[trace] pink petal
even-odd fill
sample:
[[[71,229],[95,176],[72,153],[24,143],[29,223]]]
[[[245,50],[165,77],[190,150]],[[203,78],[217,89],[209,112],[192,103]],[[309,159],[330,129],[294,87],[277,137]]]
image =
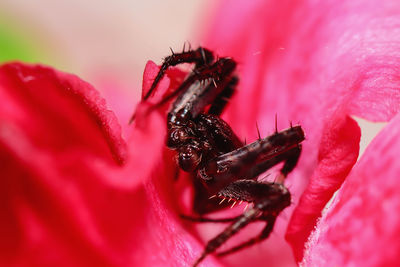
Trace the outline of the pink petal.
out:
[[[274,113],[278,113],[278,123],[283,128],[288,120],[298,122],[304,127],[307,137],[301,159],[297,168],[287,179],[296,204],[299,196],[306,190],[290,222],[288,235],[293,244],[297,258],[301,260],[302,246],[330,195],[340,186],[356,159],[359,130],[348,116],[355,115],[374,121],[387,121],[397,114],[400,104],[400,80],[398,74],[399,65],[400,34],[398,30],[400,5],[392,1],[316,1],[303,1],[294,3],[290,1],[269,2],[261,1],[244,1],[240,2],[223,1],[217,16],[212,23],[212,29],[208,35],[206,45],[218,51],[223,56],[231,56],[239,61],[239,73],[241,80],[238,92],[228,110],[227,119],[242,136],[255,136],[254,121],[257,120],[263,134],[271,131],[274,124]],[[340,135],[340,129],[350,130],[348,137]],[[327,153],[332,146],[336,149]],[[339,168],[334,171],[332,165]],[[319,177],[322,173],[328,176]]]
[[[400,166],[397,162],[400,145],[400,141],[398,137],[400,133],[400,115],[397,115],[373,141],[365,152],[360,161],[356,164],[337,195],[332,205],[320,221],[316,230],[310,238],[303,262],[304,266],[397,266],[399,261],[400,241],[398,237],[400,233],[400,218],[397,212],[400,208],[400,185],[399,180]]]
[[[110,160],[114,159],[121,165],[126,159],[126,144],[121,138],[120,127],[115,117],[105,106],[105,102],[91,86],[73,75],[67,75],[42,66],[26,66],[18,63],[2,65],[0,74],[2,107],[1,114],[3,120],[11,121],[24,131],[25,135],[29,136],[36,145],[47,149],[52,153],[57,153],[67,150],[78,149],[85,153],[102,155],[104,160]],[[38,130],[39,126],[48,132]]]
[[[145,67],[143,75],[142,90],[142,100],[145,95],[146,95],[150,88],[156,76],[160,69],[160,67],[156,65],[153,61],[148,61]],[[164,91],[170,86],[170,80],[166,75],[165,78],[161,80],[159,84],[153,94],[149,100],[154,100],[155,95],[159,96],[156,100],[160,98],[160,94],[162,97],[163,93],[164,92],[160,92],[160,89]]]
[[[107,110],[105,102],[91,86],[73,75],[62,73],[44,66],[32,66],[16,63],[0,66],[0,95],[2,102],[0,109],[0,150],[2,181],[0,196],[0,229],[2,238],[0,242],[0,266],[125,266],[129,265],[156,266],[170,261],[169,256],[175,255],[173,262],[179,264],[189,260],[183,247],[190,249],[190,244],[184,243],[191,238],[172,220],[164,222],[157,211],[166,209],[160,202],[152,203],[156,196],[151,196],[140,185],[149,180],[156,166],[160,172],[164,169],[161,152],[164,145],[165,122],[156,113],[149,115],[149,120],[133,130],[128,147],[120,135],[120,127],[113,113]],[[177,235],[175,242],[182,245],[164,247],[168,240],[174,240],[173,235]],[[167,223],[175,230],[164,230]],[[179,231],[186,239],[180,242]],[[155,250],[161,258],[154,257]]]
[[[356,122],[349,117],[343,118],[340,112],[338,117],[334,117],[327,123],[323,133],[318,158],[318,165],[311,178],[308,186],[304,192],[291,218],[286,234],[286,238],[291,245],[295,253],[296,260],[302,261],[304,244],[313,229],[322,210],[331,198],[333,194],[340,186],[350,171],[357,159],[361,132]]]

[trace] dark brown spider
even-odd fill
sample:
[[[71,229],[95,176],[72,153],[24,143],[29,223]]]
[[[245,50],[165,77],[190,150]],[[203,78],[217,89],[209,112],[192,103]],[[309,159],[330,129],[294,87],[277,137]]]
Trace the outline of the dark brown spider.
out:
[[[192,174],[194,187],[193,210],[199,217],[182,216],[183,218],[198,222],[232,222],[224,231],[208,242],[203,252],[195,262],[193,266],[197,266],[207,255],[213,253],[224,243],[246,225],[256,221],[264,221],[266,225],[258,236],[225,251],[217,253],[218,256],[226,255],[264,240],[270,235],[277,217],[291,202],[291,194],[283,184],[285,177],[293,170],[297,163],[301,152],[301,143],[304,139],[304,133],[301,126],[293,126],[280,132],[276,131],[273,135],[264,138],[260,138],[251,144],[244,145],[226,122],[219,118],[236,89],[238,78],[235,74],[236,63],[233,59],[225,57],[216,59],[211,51],[199,46],[199,49],[175,53],[165,58],[160,70],[150,89],[144,97],[143,101],[147,100],[152,94],[168,68],[183,63],[195,63],[193,70],[177,89],[151,108],[155,109],[176,97],[168,114],[167,121],[167,146],[177,152],[177,164],[182,170]],[[235,218],[211,219],[203,217],[204,214],[227,207],[219,204],[228,198],[236,204],[237,201],[252,203],[254,206]],[[284,162],[277,181],[268,183],[257,181],[259,175],[280,162]]]

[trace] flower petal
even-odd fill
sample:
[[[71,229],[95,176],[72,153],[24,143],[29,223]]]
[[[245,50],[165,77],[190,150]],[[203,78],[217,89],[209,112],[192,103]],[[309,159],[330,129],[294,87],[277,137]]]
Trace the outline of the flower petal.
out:
[[[148,92],[152,84],[160,69],[161,68],[152,61],[148,61],[145,67],[143,75],[142,90],[142,99]],[[160,81],[158,87],[157,85],[157,89],[167,90],[168,89],[170,84],[170,80],[166,77]],[[155,90],[152,95],[158,95],[158,96],[163,94],[163,92],[158,91],[160,90]],[[154,100],[154,96],[152,96],[149,100]],[[160,98],[159,96],[158,99]]]
[[[295,254],[296,260],[301,261],[303,254],[304,244],[313,229],[322,210],[335,192],[339,188],[357,160],[361,133],[357,123],[352,119],[348,117],[343,118],[342,113],[339,112],[339,117],[334,117],[327,123],[323,133],[318,158],[318,165],[311,178],[309,184],[301,197],[297,207],[292,215],[286,234],[286,238],[291,245]]]
[[[268,2],[262,1],[240,1],[233,3],[229,1],[223,1],[206,42],[212,48],[239,61],[239,74],[241,79],[238,92],[227,112],[226,116],[240,136],[255,136],[254,121],[258,120],[261,132],[270,132],[274,124],[274,114],[278,114],[278,120],[299,122],[305,130],[307,137],[299,164],[287,181],[296,203],[299,196],[306,190],[294,214],[289,226],[288,238],[293,241],[297,260],[301,259],[301,242],[306,240],[307,234],[312,228],[330,194],[339,187],[356,159],[359,133],[355,124],[348,116],[354,115],[373,121],[388,121],[398,113],[400,104],[400,80],[397,75],[400,64],[400,34],[398,30],[400,5],[392,1],[369,1],[303,1],[294,3],[290,1]],[[340,127],[344,130],[349,130],[354,136],[340,135]],[[337,165],[337,173],[330,168]],[[320,179],[318,175],[328,174]],[[294,237],[296,230],[300,236]],[[333,146],[334,150],[327,152]],[[329,158],[333,155],[336,160]]]
[[[164,146],[165,122],[157,113],[149,114],[149,120],[133,130],[128,147],[120,135],[120,127],[113,113],[107,110],[105,102],[91,86],[73,75],[63,73],[44,66],[34,66],[15,63],[0,66],[0,97],[2,101],[0,108],[0,155],[1,161],[0,226],[2,238],[0,242],[0,265],[9,266],[136,266],[144,260],[134,251],[145,247],[147,252],[164,251],[164,255],[171,255],[174,248],[164,250],[155,242],[144,245],[141,241],[153,231],[164,234],[163,227],[151,215],[154,209],[148,201],[146,192],[140,185],[149,179],[154,168],[163,169],[161,151]],[[149,266],[157,265],[149,254]]]
[[[120,127],[115,117],[105,106],[105,102],[91,86],[73,75],[64,74],[42,66],[28,66],[17,63],[4,65],[1,67],[0,80],[2,88],[0,97],[3,102],[1,113],[2,120],[11,121],[24,131],[37,145],[54,153],[65,151],[74,148],[85,151],[85,153],[101,155],[105,159],[111,160],[113,158],[121,165],[126,158],[126,144],[121,138]],[[47,128],[47,133],[39,130]]]
[[[397,161],[400,144],[399,136],[400,132],[400,115],[397,115],[371,143],[360,160],[354,167],[326,214],[322,217],[315,231],[310,238],[303,263],[304,266],[397,266],[399,258],[400,244],[398,237],[400,233],[400,218],[397,212],[400,208],[400,185],[399,181],[400,166]]]

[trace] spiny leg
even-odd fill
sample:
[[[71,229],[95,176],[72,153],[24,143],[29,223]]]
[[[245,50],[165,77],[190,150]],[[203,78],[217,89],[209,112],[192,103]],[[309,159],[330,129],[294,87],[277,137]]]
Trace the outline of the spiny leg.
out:
[[[232,217],[224,218],[216,218],[200,217],[196,217],[183,214],[180,214],[180,217],[183,219],[198,223],[226,223],[235,221],[241,217],[242,215]],[[266,217],[261,216],[261,217],[255,219],[255,220],[260,221],[266,221]]]
[[[199,49],[194,50],[184,51],[181,53],[174,53],[171,48],[172,55],[166,57],[150,88],[141,101],[145,101],[151,96],[164,75],[166,71],[169,67],[184,63],[195,63],[195,67],[192,73],[189,77],[191,79],[186,79],[179,87],[177,90],[171,93],[158,103],[149,110],[149,112],[152,111],[161,106],[177,95],[182,91],[188,88],[190,84],[196,81],[196,76],[199,72],[196,70],[203,68],[206,70],[209,65],[213,63],[214,59],[213,53],[209,50],[202,47],[197,48]],[[136,114],[135,112],[129,120],[129,125],[135,120]]]
[[[210,198],[209,194],[207,190],[201,182],[200,180],[195,177],[193,181],[194,190],[193,207],[193,212],[201,216],[204,214],[223,209],[227,207],[227,203],[220,203],[220,200],[217,198]]]
[[[281,183],[284,181],[279,178],[284,178],[295,168],[301,152],[301,143],[299,145],[273,158],[256,165],[246,171],[248,172],[243,176],[243,180],[235,181],[224,188],[217,195],[226,199],[233,199],[235,202],[240,201],[250,202],[254,200],[254,196],[250,195],[246,196],[242,191],[240,194],[234,193],[240,191],[240,187],[246,187],[246,185],[252,186],[252,183],[260,183],[250,179],[253,179],[272,167],[281,162],[285,162],[284,163],[276,182]],[[197,192],[193,205],[194,209],[197,213],[202,214],[221,209],[228,205],[218,205],[218,201],[215,201],[215,198],[211,199],[207,199],[203,196],[206,196],[208,192],[204,187],[202,183],[199,182],[199,179],[195,179],[195,184],[202,188],[202,192]]]
[[[267,170],[281,162],[285,162],[281,169],[279,174],[275,181],[276,182],[283,183],[283,181],[286,177],[296,166],[300,156],[302,148],[302,144],[298,144],[298,145],[287,151],[272,158],[268,160],[258,164],[248,170],[245,176],[241,177],[244,179],[251,179],[258,176]]]
[[[143,100],[147,100],[152,94],[155,89],[169,67],[184,63],[195,63],[197,68],[204,65],[211,64],[214,59],[213,53],[209,50],[202,47],[197,48],[199,49],[193,50],[189,49],[189,51],[184,51],[181,53],[174,53],[171,49],[172,54],[164,59],[164,61],[149,90],[144,97]]]
[[[242,157],[243,162],[239,162],[236,167],[235,163],[224,167],[230,170],[234,170],[230,174],[228,173],[226,177],[222,177],[223,179],[222,184],[218,181],[206,181],[200,182],[202,179],[194,179],[195,189],[195,196],[193,205],[194,209],[198,214],[202,214],[221,209],[226,206],[219,205],[214,199],[206,199],[207,193],[224,184],[226,185],[218,193],[219,196],[227,199],[232,199],[235,201],[242,201],[251,202],[255,200],[253,195],[247,195],[242,189],[248,186],[253,186],[253,183],[259,183],[252,180],[254,179],[267,170],[279,163],[284,162],[279,178],[288,176],[286,175],[293,170],[297,163],[301,152],[301,144],[298,144],[293,147],[273,157],[270,157],[260,163],[251,165],[246,157]],[[240,176],[244,181],[235,181],[234,178]],[[301,141],[301,128],[296,131],[300,136]],[[242,172],[237,168],[243,168]],[[282,183],[284,179],[277,181]],[[208,188],[208,189],[204,187],[204,182]],[[277,142],[281,145],[282,145],[282,142]],[[219,179],[216,175],[214,178]],[[280,133],[280,135],[288,135],[284,134]],[[253,191],[257,191],[254,188]],[[238,175],[239,172],[241,176]]]
[[[224,255],[228,254],[261,241],[267,238],[271,232],[276,218],[283,209],[290,205],[290,194],[286,188],[281,184],[271,183],[260,183],[256,181],[248,180],[240,180],[233,183],[223,190],[221,192],[223,195],[245,200],[254,203],[254,207],[243,213],[243,215],[239,216],[236,221],[227,227],[224,231],[208,242],[203,252],[193,265],[196,266],[208,255],[214,252],[230,238],[247,225],[261,218],[265,220],[267,224],[259,236],[221,253]]]
[[[270,159],[266,161],[260,163],[249,169],[245,176],[243,176],[243,179],[252,179],[260,175],[269,169],[281,162],[284,162],[284,164],[280,171],[281,175],[283,171],[285,178],[289,172],[289,170],[288,172],[289,166],[294,168],[295,166],[296,165],[291,165],[295,162],[297,162],[298,158],[299,158],[301,149],[301,145],[299,145]]]
[[[304,132],[300,126],[296,126],[275,134],[242,147],[209,160],[203,168],[199,170],[199,177],[208,188],[211,194],[215,194],[228,185],[236,180],[238,177],[248,179],[253,179],[260,174],[281,161],[288,161],[284,166],[284,176],[294,168],[300,154],[300,144],[304,139]]]
[[[212,114],[217,116],[221,115],[226,106],[233,95],[235,93],[237,84],[239,80],[237,76],[234,76],[221,93],[220,93],[212,104],[208,111],[208,114]]]
[[[242,142],[232,129],[229,124],[219,117],[211,114],[200,114],[194,121],[198,124],[199,134],[203,135],[210,134],[215,144],[215,148],[216,148],[219,154],[227,153],[236,149],[244,145]]]
[[[224,251],[217,253],[217,256],[225,256],[245,248],[249,247],[266,239],[269,237],[273,229],[274,225],[276,221],[276,216],[271,215],[267,215],[262,219],[266,221],[266,225],[263,229],[260,235],[233,247]]]
[[[231,225],[227,227],[224,231],[213,239],[208,242],[203,252],[199,258],[197,259],[193,265],[193,267],[197,266],[206,256],[212,253],[232,236],[237,233],[237,232],[248,224],[260,214],[260,212],[254,209],[251,209],[244,214],[239,217],[239,219]]]
[[[302,149],[302,145],[300,144],[298,144],[298,146],[292,149],[289,153],[290,153],[288,157],[287,157],[283,166],[281,170],[280,171],[280,175],[276,178],[276,182],[280,183],[284,183],[283,182],[287,176],[296,166],[300,157],[300,156]]]
[[[178,95],[176,102],[175,100],[173,109],[177,109],[175,112],[188,105],[197,106],[198,113],[202,112],[206,106],[212,103],[216,97],[226,86],[231,77],[232,74],[236,68],[236,62],[229,58],[219,58],[216,62],[209,66],[204,66],[194,69],[192,73],[186,78],[178,88],[171,93],[167,95],[160,101],[153,106],[151,110],[157,109]],[[198,114],[193,114],[192,119]],[[195,102],[197,103],[190,103]]]
[[[179,214],[182,219],[188,220],[193,222],[202,223],[226,223],[236,221],[239,217],[243,216],[241,215],[233,217],[225,218],[217,218],[199,217],[195,217],[183,214]],[[254,220],[261,221],[265,221],[265,217],[259,217],[261,218],[257,218]]]

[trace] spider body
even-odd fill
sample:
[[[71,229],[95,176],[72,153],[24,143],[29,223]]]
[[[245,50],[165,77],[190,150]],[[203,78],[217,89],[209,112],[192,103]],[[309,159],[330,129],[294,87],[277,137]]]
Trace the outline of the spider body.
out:
[[[168,67],[183,63],[194,63],[193,70],[176,90],[165,97],[150,109],[156,109],[175,97],[167,117],[167,146],[176,151],[177,164],[182,170],[192,174],[194,187],[193,210],[199,217],[181,216],[186,219],[198,222],[212,222],[231,223],[223,232],[208,242],[203,252],[193,265],[196,266],[209,254],[213,253],[232,236],[245,226],[255,221],[264,221],[266,224],[260,235],[225,251],[216,254],[225,255],[252,245],[267,238],[271,232],[277,217],[281,211],[290,205],[290,193],[283,183],[286,176],[294,169],[300,156],[301,150],[301,143],[304,139],[304,133],[301,126],[293,126],[280,132],[276,130],[274,134],[246,145],[239,139],[229,125],[220,116],[236,89],[238,78],[235,73],[236,63],[232,58],[220,58],[216,59],[211,51],[200,47],[198,49],[174,53],[165,59],[149,91],[144,97],[143,101],[147,100],[153,93]],[[210,219],[202,215],[226,207],[220,204],[227,198],[234,201],[234,206],[237,201],[252,203],[253,207],[247,210],[243,214],[232,218]],[[284,162],[276,182],[268,183],[257,181],[259,175],[280,162]]]

